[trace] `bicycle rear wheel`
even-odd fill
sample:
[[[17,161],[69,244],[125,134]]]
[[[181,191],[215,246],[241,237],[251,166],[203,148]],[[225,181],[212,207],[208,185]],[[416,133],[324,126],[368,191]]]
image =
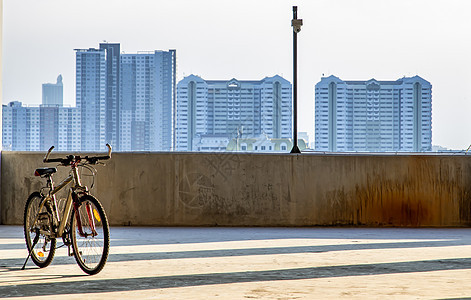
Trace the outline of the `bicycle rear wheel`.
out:
[[[109,252],[109,227],[106,215],[102,206],[97,199],[90,195],[87,195],[80,198],[80,203],[77,210],[73,209],[71,232],[71,240],[75,259],[80,268],[86,273],[92,275],[96,274],[102,270],[106,262]]]
[[[36,265],[41,268],[47,267],[52,261],[55,253],[56,245],[56,239],[49,236],[52,234],[52,216],[50,212],[49,213],[44,205],[40,210],[40,205],[44,197],[38,192],[33,192],[28,198],[25,206],[24,215],[24,233],[28,252],[31,252],[31,258]],[[31,250],[35,239],[38,239],[32,251]]]

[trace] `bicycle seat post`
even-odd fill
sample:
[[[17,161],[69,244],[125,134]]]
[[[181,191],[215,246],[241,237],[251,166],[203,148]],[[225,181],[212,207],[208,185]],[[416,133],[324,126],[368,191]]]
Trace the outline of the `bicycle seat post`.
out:
[[[47,186],[49,189],[48,195],[50,198],[53,217],[53,231],[56,233],[58,225],[60,221],[60,217],[59,215],[56,197],[57,196],[53,195],[51,197],[51,193],[54,189],[54,183],[52,179],[52,174],[47,174],[46,177],[47,182]]]
[[[53,188],[52,174],[48,174],[47,176],[46,174],[47,183],[47,187],[50,188],[51,192],[52,191],[54,187]]]

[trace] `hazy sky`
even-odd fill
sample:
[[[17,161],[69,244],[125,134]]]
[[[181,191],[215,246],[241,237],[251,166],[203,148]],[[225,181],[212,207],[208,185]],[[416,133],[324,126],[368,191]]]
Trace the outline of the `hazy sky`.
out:
[[[358,0],[307,0],[303,1],[257,0],[171,0],[4,0],[3,49],[3,103],[17,100],[27,104],[39,104],[41,100],[41,83],[54,82],[59,74],[63,75],[65,104],[75,105],[75,54],[73,49],[96,47],[104,40],[121,43],[122,51],[129,53],[145,50],[160,50],[177,49],[177,81],[190,74],[196,74],[205,79],[225,79],[256,80],[278,74],[292,82],[292,32],[290,24],[293,4],[298,6],[298,18],[304,19],[304,26],[298,36],[298,64],[299,131],[307,131],[314,141],[314,86],[322,77],[333,74],[345,80],[395,80],[405,76],[419,75],[432,83],[432,144],[457,149],[466,149],[471,143],[471,17],[471,0]]]

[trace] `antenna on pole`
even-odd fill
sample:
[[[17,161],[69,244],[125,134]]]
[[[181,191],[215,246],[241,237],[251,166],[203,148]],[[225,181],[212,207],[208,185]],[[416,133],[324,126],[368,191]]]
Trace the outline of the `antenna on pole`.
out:
[[[293,147],[290,153],[301,153],[298,147],[297,128],[297,33],[301,32],[301,27],[303,23],[302,19],[297,19],[297,6],[293,6],[293,18],[291,24],[293,28],[293,112],[294,130]]]

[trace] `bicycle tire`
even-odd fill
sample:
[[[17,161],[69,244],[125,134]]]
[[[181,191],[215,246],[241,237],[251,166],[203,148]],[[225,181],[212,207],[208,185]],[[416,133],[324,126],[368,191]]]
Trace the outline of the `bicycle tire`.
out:
[[[106,215],[100,202],[94,197],[90,195],[84,195],[79,200],[78,210],[73,210],[70,235],[73,249],[73,253],[77,263],[82,270],[89,275],[93,275],[99,273],[103,268],[107,260],[109,252],[109,227]],[[81,235],[78,227],[77,216],[77,212],[81,221],[82,231],[85,235]],[[93,222],[97,235],[93,236],[92,223]]]
[[[34,192],[28,197],[24,211],[24,232],[28,253],[31,252],[31,258],[35,265],[41,268],[47,267],[52,261],[54,257],[56,246],[56,238],[51,238],[43,233],[39,233],[39,239],[32,252],[31,248],[39,231],[53,233],[51,232],[52,226],[51,221],[52,215],[47,210],[45,206],[39,212],[39,206],[44,197],[38,192]],[[43,218],[38,218],[39,213],[43,213]],[[37,220],[35,224],[31,224],[36,218]]]

